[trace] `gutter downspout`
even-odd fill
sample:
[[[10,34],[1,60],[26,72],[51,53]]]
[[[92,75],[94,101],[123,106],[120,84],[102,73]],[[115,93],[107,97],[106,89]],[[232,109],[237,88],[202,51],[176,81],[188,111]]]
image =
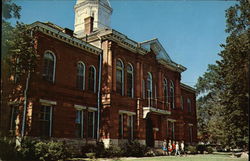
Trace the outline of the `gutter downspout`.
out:
[[[27,106],[27,94],[28,88],[30,77],[30,71],[29,71],[26,81],[26,87],[24,93],[24,108],[23,112],[22,125],[21,137],[24,137],[25,125],[26,120]]]
[[[101,53],[99,57],[99,69],[98,84],[98,96],[97,100],[98,104],[98,111],[97,126],[97,141],[99,141],[99,137],[101,136],[99,136],[100,122],[100,114],[101,100],[100,102],[101,98],[101,81],[102,65],[102,54],[104,53]]]

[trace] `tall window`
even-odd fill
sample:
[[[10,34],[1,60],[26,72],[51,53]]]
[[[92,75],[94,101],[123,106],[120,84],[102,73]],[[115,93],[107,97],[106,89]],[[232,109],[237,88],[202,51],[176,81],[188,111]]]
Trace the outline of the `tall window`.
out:
[[[44,65],[43,76],[45,79],[49,81],[54,82],[55,74],[55,57],[53,53],[48,51],[44,54]]]
[[[45,137],[49,137],[51,136],[52,124],[52,106],[44,105],[42,105],[40,109],[40,136]]]
[[[81,62],[80,61],[77,65],[77,78],[76,85],[78,89],[84,90],[85,88],[85,65]]]
[[[167,110],[168,104],[168,86],[167,79],[164,78],[163,82],[163,86],[164,100],[165,107]]]
[[[191,100],[188,98],[187,100],[188,112],[191,112]]]
[[[168,121],[168,125],[169,131],[168,129],[169,133],[168,132],[169,136],[171,139],[175,139],[175,123],[171,121]]]
[[[193,135],[192,137],[193,133],[193,130],[192,126],[189,126],[189,139],[191,144],[193,141]]]
[[[10,122],[11,120],[10,125],[10,129],[13,134],[15,134],[16,126],[16,121],[18,114],[18,106],[11,106],[11,118]]]
[[[123,114],[119,114],[119,130],[118,128],[119,132],[119,138],[123,138]]]
[[[181,109],[184,110],[184,109],[183,96],[181,96]]]
[[[75,130],[76,137],[81,138],[83,138],[84,134],[84,130],[83,123],[84,119],[83,121],[83,111],[81,110],[76,110],[76,118],[75,122],[76,126],[76,132]]]
[[[89,69],[88,84],[88,89],[91,91],[95,92],[96,88],[95,90],[96,82],[96,71],[94,66],[90,66]]]
[[[124,92],[123,93],[124,89],[124,69],[123,62],[119,59],[117,59],[116,64],[116,89],[117,93],[121,94],[122,96]]]
[[[96,134],[95,136],[96,132],[95,119],[95,113],[97,112],[92,111],[90,112],[88,112],[88,137],[90,138],[94,138],[92,139],[96,138]]]
[[[145,82],[143,78],[142,83],[142,98],[145,99]]]
[[[134,93],[133,88],[134,90],[134,81],[133,70],[133,66],[130,64],[128,64],[127,69],[127,96],[132,97],[133,97]]]
[[[173,81],[170,81],[170,105],[172,109],[176,108],[174,106],[174,98],[175,100],[174,95],[175,95],[174,92],[174,85]]]
[[[152,93],[152,77],[151,73],[148,72],[147,79],[147,91],[148,105],[151,106],[152,106],[152,96],[153,98]]]
[[[134,129],[133,123],[134,119],[133,121],[133,115],[129,115],[131,116],[128,116],[128,130],[129,136],[128,134],[129,138],[129,139],[133,140],[133,127]]]

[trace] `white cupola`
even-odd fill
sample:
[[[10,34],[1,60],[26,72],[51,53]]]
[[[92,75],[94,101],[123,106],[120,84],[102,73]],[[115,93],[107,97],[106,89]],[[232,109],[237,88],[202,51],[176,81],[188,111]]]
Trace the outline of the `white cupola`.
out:
[[[75,7],[74,6],[75,12],[75,16],[74,33],[80,38],[85,36],[85,24],[84,20],[86,20],[86,18],[93,17],[93,31],[101,29],[110,28],[110,18],[112,13],[112,9],[110,4],[108,0],[77,0]]]

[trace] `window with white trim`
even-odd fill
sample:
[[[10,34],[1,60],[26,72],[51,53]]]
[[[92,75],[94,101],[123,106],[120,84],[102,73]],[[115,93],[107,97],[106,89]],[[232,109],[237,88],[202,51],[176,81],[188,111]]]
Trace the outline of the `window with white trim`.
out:
[[[124,128],[123,124],[123,120],[124,116],[123,118],[124,115],[123,114],[119,114],[119,129],[118,127],[119,133],[119,138],[122,139],[123,137],[123,126]]]
[[[188,112],[191,112],[191,101],[188,97],[187,99],[187,102]]]
[[[184,107],[183,96],[181,96],[181,109],[184,110]]]
[[[131,64],[128,64],[127,69],[127,96],[132,97],[133,99],[134,91],[134,76],[133,72],[134,74],[133,67]]]
[[[145,99],[145,82],[143,78],[142,81],[142,98]]]
[[[90,66],[89,69],[88,84],[88,90],[92,91],[93,92],[97,91],[96,90],[96,70],[94,66]]]
[[[96,123],[96,112],[94,111],[88,111],[88,137],[90,138],[94,138],[92,139],[96,138],[96,125],[95,127]]]
[[[76,87],[81,90],[84,90],[85,88],[85,67],[84,63],[80,62],[77,64],[77,74]]]
[[[75,124],[76,128],[75,133],[77,138],[83,138],[84,136],[84,119],[83,121],[84,117],[84,113],[83,110],[76,110],[76,115]]]
[[[170,81],[170,105],[173,110],[175,107],[175,100],[174,102],[175,98],[174,88],[174,84],[173,81]]]
[[[128,135],[130,140],[133,140],[134,132],[133,134],[134,130],[134,123],[133,125],[134,121],[133,115],[128,115]]]
[[[15,134],[16,126],[16,122],[18,114],[18,110],[19,112],[18,107],[19,106],[14,105],[12,106],[11,107],[11,114],[10,127],[10,131],[14,134]]]
[[[40,126],[40,136],[45,137],[51,137],[52,129],[52,106],[50,105],[41,105],[39,116]]]
[[[123,62],[119,59],[117,59],[116,64],[116,92],[122,95],[124,94],[124,67]]]
[[[52,52],[48,51],[46,51],[44,55],[43,61],[44,60],[43,76],[45,79],[51,82],[54,82],[55,76],[55,66],[56,60],[55,56]]]
[[[189,126],[189,140],[191,144],[193,141],[193,127],[191,126]]]
[[[168,109],[168,85],[167,80],[165,77],[163,81],[163,86],[164,100],[165,109]]]
[[[168,121],[168,134],[167,134],[171,139],[175,139],[175,123],[172,121]]]
[[[152,106],[153,91],[153,86],[152,82],[153,82],[152,78],[152,74],[149,72],[148,71],[147,80],[147,93],[148,105],[149,107]]]

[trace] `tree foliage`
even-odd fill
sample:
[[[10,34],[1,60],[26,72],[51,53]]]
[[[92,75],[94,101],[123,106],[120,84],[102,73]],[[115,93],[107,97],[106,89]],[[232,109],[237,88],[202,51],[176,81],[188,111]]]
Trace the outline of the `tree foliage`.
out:
[[[1,69],[2,73],[1,82],[2,87],[1,92],[1,102],[0,115],[1,127],[3,127],[3,134],[7,131],[8,126],[6,121],[9,114],[10,110],[6,108],[10,101],[16,101],[21,103],[23,100],[26,79],[29,74],[35,71],[37,56],[35,48],[34,49],[35,44],[33,32],[28,26],[22,23],[16,22],[16,26],[12,26],[10,22],[7,21],[12,18],[20,18],[20,13],[21,7],[13,3],[9,0],[3,0],[2,3],[3,10],[2,11],[3,16],[2,21],[2,31],[1,54],[2,52],[1,59],[1,64],[2,68]]]
[[[219,55],[223,59],[217,61],[215,65],[209,65],[208,70],[203,76],[199,78],[196,86],[199,92],[204,95],[197,101],[198,109],[198,118],[201,137],[204,132],[210,135],[209,140],[217,143],[219,142],[226,145],[243,147],[243,146],[248,144],[248,134],[249,98],[249,66],[250,44],[250,4],[246,0],[242,1],[226,10],[227,26],[226,30],[229,34],[224,45],[220,45],[223,49]]]
[[[2,21],[4,21],[11,18],[15,18],[19,19],[20,17],[20,15],[21,7],[17,5],[16,4],[11,2],[11,0],[3,0],[2,3]]]

